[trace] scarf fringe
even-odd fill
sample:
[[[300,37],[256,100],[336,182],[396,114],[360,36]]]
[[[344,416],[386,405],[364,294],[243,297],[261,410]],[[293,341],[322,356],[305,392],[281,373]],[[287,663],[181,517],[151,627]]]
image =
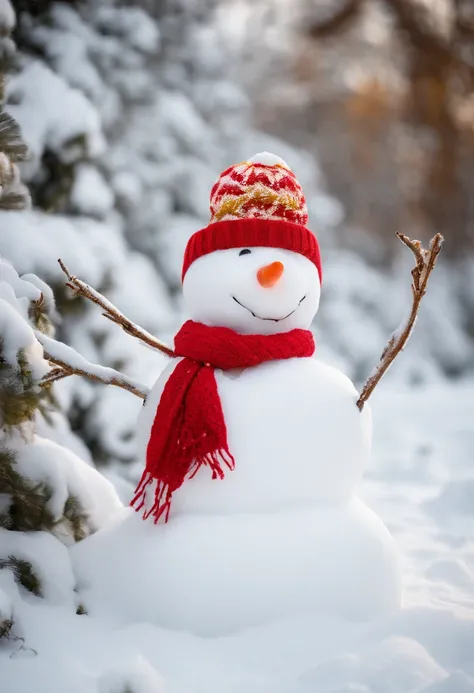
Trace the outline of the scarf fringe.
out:
[[[142,518],[145,520],[151,516],[156,525],[163,516],[165,523],[168,522],[171,505],[172,496],[175,489],[171,489],[170,485],[162,481],[157,481],[149,471],[145,470],[135,490],[135,494],[130,504],[137,513],[143,509]],[[196,459],[190,472],[186,479],[193,479],[201,467],[206,466],[210,468],[213,480],[218,479],[222,480],[225,475],[222,467],[222,463],[232,471],[235,469],[235,461],[231,453],[226,449],[221,449],[201,456]],[[152,482],[156,482],[153,498],[153,504],[147,509],[147,493]]]

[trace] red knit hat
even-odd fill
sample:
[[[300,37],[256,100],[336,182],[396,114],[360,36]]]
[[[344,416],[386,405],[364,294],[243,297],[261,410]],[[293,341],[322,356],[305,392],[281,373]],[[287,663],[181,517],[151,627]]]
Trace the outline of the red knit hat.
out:
[[[316,237],[306,226],[308,219],[307,207],[303,191],[294,174],[283,160],[272,154],[263,152],[246,161],[226,169],[212,188],[210,204],[211,216],[209,225],[194,234],[189,240],[185,250],[182,272],[182,280],[190,265],[198,258],[213,251],[233,248],[259,246],[281,248],[300,253],[314,263],[322,281],[322,272],[319,246]]]

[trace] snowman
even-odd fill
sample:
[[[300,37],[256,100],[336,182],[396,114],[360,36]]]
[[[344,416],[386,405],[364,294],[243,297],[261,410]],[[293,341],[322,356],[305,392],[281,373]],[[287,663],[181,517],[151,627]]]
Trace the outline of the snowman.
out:
[[[355,387],[345,375],[315,358],[315,342],[309,328],[318,309],[322,280],[322,264],[316,236],[307,228],[308,214],[303,192],[294,174],[281,158],[265,152],[224,171],[212,189],[210,225],[191,236],[185,251],[182,274],[184,301],[190,317],[175,337],[175,355],[153,386],[140,415],[139,426],[145,468],[129,510],[120,530],[122,542],[100,533],[83,544],[92,556],[84,584],[95,584],[96,604],[115,598],[130,620],[151,620],[161,626],[215,635],[297,613],[329,613],[356,620],[380,617],[399,607],[400,579],[396,547],[383,522],[353,493],[368,461],[371,442],[371,417],[368,405],[359,412]],[[97,596],[103,562],[109,571],[124,578],[116,584],[104,580],[102,596]],[[124,566],[123,536],[133,545],[133,568]],[[127,569],[134,584],[133,597],[126,594]]]

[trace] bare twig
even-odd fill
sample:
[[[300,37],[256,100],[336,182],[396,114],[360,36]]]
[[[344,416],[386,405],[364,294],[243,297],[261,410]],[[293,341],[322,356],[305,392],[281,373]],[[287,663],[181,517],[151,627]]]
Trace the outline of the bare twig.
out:
[[[74,375],[74,371],[70,369],[66,370],[63,367],[58,369],[54,369],[43,378],[40,382],[40,387],[45,387],[70,375]],[[47,354],[45,354],[45,358],[50,362],[48,363],[53,363]]]
[[[129,378],[124,374],[114,369],[92,364],[70,347],[54,340],[39,332],[35,332],[36,336],[43,347],[44,358],[56,366],[43,379],[40,383],[41,388],[59,380],[72,375],[84,376],[91,380],[119,387],[128,391],[142,399],[146,398],[148,391],[146,387]]]
[[[413,252],[417,263],[412,271],[412,307],[408,318],[391,337],[381,356],[378,364],[364,386],[357,402],[358,407],[361,412],[364,405],[396,357],[404,348],[414,328],[421,301],[425,294],[429,278],[433,270],[444,239],[438,232],[431,240],[428,249],[424,249],[419,241],[410,239],[402,234],[397,234],[398,238]]]
[[[77,294],[91,301],[100,307],[105,312],[101,313],[108,319],[121,327],[127,333],[137,338],[149,346],[160,351],[170,357],[174,356],[173,350],[142,328],[135,324],[127,318],[110,302],[103,296],[87,284],[75,276],[70,274],[63,262],[60,258],[58,261],[63,271],[66,275],[68,279],[66,285],[70,288]]]

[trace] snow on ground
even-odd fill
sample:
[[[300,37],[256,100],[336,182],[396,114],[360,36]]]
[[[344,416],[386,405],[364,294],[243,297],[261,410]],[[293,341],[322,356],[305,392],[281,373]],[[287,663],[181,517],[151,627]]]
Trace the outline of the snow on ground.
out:
[[[93,467],[87,464],[72,451],[59,445],[55,442],[34,435],[27,445],[22,441],[10,443],[10,448],[15,454],[15,467],[21,475],[38,484],[46,484],[52,491],[46,506],[57,521],[61,521],[68,498],[72,496],[78,501],[88,520],[84,523],[87,534],[95,531],[102,526],[122,508],[112,483],[106,479]],[[57,525],[54,532],[65,544],[73,542],[69,528],[63,523]]]
[[[377,623],[352,624],[311,614],[272,623],[220,638],[202,638],[178,631],[166,631],[143,621],[123,627],[110,627],[113,617],[100,619],[75,614],[75,605],[65,600],[57,604],[46,593],[43,601],[31,596],[21,599],[16,592],[12,606],[27,641],[11,640],[1,651],[2,693],[23,693],[40,688],[51,693],[161,693],[385,693],[474,693],[474,473],[471,460],[474,452],[474,381],[453,384],[439,383],[403,391],[387,381],[373,398],[374,448],[372,464],[361,489],[361,496],[386,520],[402,551],[405,595],[402,611]],[[11,574],[0,570],[0,592]],[[126,555],[124,546],[124,561],[133,563],[133,551]]]

